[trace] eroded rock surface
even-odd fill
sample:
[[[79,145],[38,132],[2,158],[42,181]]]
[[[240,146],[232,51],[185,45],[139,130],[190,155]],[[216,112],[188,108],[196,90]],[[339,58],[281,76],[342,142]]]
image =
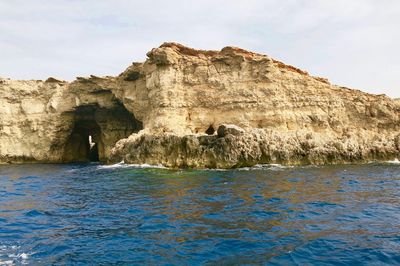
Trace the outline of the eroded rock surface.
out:
[[[59,81],[53,78],[46,81],[15,81],[7,79],[0,79],[0,162],[59,162],[88,161],[89,145],[88,138],[90,134],[98,146],[100,160],[104,161],[108,159],[112,148],[118,140],[127,137],[134,132],[138,132],[142,128],[142,124],[123,106],[111,91],[108,85],[109,82],[113,83],[113,78],[101,79],[92,77],[87,79],[79,78],[71,83]]]
[[[133,64],[117,77],[100,77],[80,78],[70,83],[51,78],[45,81],[14,81],[6,79],[0,79],[0,162],[23,162],[30,161],[63,162],[89,160],[88,135],[98,144],[100,161],[116,162],[162,164],[172,167],[210,167],[226,168],[253,165],[259,163],[312,164],[358,162],[393,159],[400,156],[400,102],[383,95],[374,95],[330,84],[326,79],[311,76],[306,72],[265,56],[229,46],[219,51],[205,51],[192,49],[175,43],[166,43],[146,54],[148,58],[145,62]]]
[[[400,134],[391,140],[376,135],[372,136],[364,133],[352,132],[346,136],[337,136],[318,133],[312,133],[305,131],[290,132],[283,134],[275,130],[261,129],[248,129],[250,130],[239,134],[214,135],[210,136],[189,135],[181,136],[169,133],[155,135],[149,134],[133,134],[128,138],[118,142],[110,159],[115,162],[123,160],[130,163],[145,164],[143,163],[160,164],[169,167],[212,168],[232,168],[250,166],[257,164],[266,164],[277,163],[286,165],[329,164],[338,164],[380,161],[398,158],[400,147]]]

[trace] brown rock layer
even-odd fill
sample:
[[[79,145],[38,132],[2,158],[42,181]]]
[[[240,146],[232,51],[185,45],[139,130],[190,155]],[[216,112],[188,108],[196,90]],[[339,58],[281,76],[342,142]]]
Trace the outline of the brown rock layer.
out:
[[[0,162],[62,162],[90,160],[89,134],[97,145],[100,160],[113,162],[123,160],[128,163],[141,163],[162,164],[172,167],[213,167],[226,168],[265,163],[303,164],[346,163],[393,159],[400,156],[400,103],[383,95],[374,95],[330,84],[326,79],[311,76],[306,72],[259,54],[228,46],[220,51],[209,51],[197,50],[173,43],[166,43],[148,52],[148,60],[143,63],[134,63],[117,77],[100,77],[80,78],[70,83],[51,78],[44,81],[14,81],[6,79],[0,79]],[[227,133],[218,133],[218,128],[224,124],[234,125],[219,129]]]

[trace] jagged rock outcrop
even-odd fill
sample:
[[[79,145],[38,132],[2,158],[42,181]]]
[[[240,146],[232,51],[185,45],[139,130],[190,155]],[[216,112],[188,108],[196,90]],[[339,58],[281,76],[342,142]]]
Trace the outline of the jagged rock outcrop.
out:
[[[334,136],[304,131],[290,132],[283,134],[275,130],[257,129],[250,129],[245,132],[234,131],[223,136],[217,135],[190,135],[180,136],[169,133],[153,135],[149,134],[133,134],[128,138],[118,142],[110,159],[115,162],[123,160],[127,162],[142,164],[146,163],[153,164],[161,164],[168,167],[214,168],[232,168],[250,166],[257,164],[277,163],[287,165],[330,164],[361,163],[359,162],[381,161],[398,158],[400,147],[400,134],[389,140],[384,137],[355,132],[345,136]]]
[[[400,156],[400,103],[384,95],[374,95],[330,84],[326,79],[310,76],[308,73],[265,56],[229,46],[219,51],[205,51],[192,49],[175,43],[166,43],[146,54],[148,58],[145,62],[133,64],[117,77],[100,77],[80,78],[70,84],[50,77],[47,81],[13,81],[5,79],[0,80],[0,161],[7,162],[30,161],[63,162],[89,160],[90,147],[87,139],[90,134],[99,147],[99,156],[101,161],[115,162],[163,164],[171,167],[213,167],[226,168],[253,165],[259,163],[309,164],[360,162],[393,159]]]

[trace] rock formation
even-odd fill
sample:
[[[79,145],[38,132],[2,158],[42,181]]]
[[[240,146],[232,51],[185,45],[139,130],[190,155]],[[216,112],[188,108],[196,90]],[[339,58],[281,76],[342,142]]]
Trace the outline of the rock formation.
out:
[[[134,63],[117,77],[101,77],[79,78],[71,83],[50,78],[45,81],[15,81],[7,79],[0,79],[0,162],[62,162],[87,161],[92,158],[88,139],[90,135],[98,148],[98,156],[101,162],[116,162],[162,164],[169,167],[226,168],[249,166],[260,163],[307,164],[349,163],[400,158],[400,102],[383,95],[374,95],[330,84],[326,79],[311,76],[306,72],[265,56],[229,46],[219,51],[205,51],[192,49],[175,43],[166,43],[147,53],[148,59],[142,63]]]
[[[69,83],[50,78],[45,81],[14,81],[6,79],[0,80],[0,162],[62,162],[87,161],[89,154],[88,138],[90,134],[99,147],[99,160],[106,161],[110,154],[112,148],[117,141],[130,135],[142,129],[142,125],[124,106],[115,96],[109,88],[108,83],[113,82],[113,78],[98,78],[93,76],[87,79],[79,78],[75,82]]]

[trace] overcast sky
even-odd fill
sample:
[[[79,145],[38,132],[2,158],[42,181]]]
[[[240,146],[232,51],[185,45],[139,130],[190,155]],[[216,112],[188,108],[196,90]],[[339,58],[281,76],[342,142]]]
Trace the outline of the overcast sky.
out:
[[[195,1],[183,0],[26,0],[0,0],[0,76],[16,79],[46,79],[49,75],[70,81],[77,76],[100,75],[117,75],[133,62],[146,60],[146,52],[166,41],[175,41],[192,47],[204,49],[218,49],[231,45],[259,52],[306,70],[313,75],[326,77],[333,83],[374,93],[384,93],[392,97],[400,97],[400,0],[199,0]]]

